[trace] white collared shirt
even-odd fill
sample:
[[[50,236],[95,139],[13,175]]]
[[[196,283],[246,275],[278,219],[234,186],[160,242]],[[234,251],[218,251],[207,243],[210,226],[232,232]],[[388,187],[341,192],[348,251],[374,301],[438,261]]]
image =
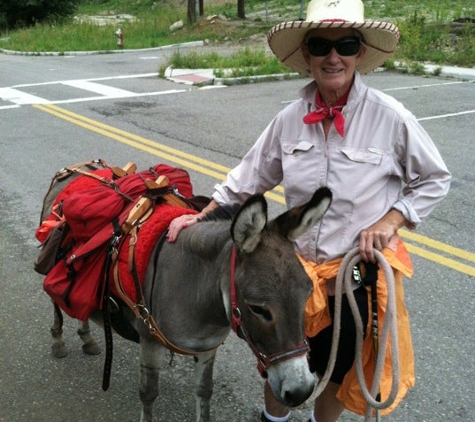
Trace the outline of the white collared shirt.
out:
[[[320,222],[296,241],[296,250],[306,259],[318,264],[341,256],[358,245],[360,232],[378,221],[392,208],[398,209],[415,228],[447,194],[451,176],[437,149],[429,136],[411,113],[400,103],[393,98],[377,90],[367,87],[356,72],[354,83],[342,113],[345,119],[345,134],[343,138],[336,132],[333,123],[325,141],[322,122],[307,126],[301,119],[313,109],[317,85],[313,81],[300,91],[301,99],[289,105],[274,118],[236,168],[231,171],[224,182],[215,186],[213,197],[219,204],[236,202],[241,203],[254,193],[263,193],[283,183],[287,208],[306,203],[320,186],[327,186],[333,193],[333,202]]]

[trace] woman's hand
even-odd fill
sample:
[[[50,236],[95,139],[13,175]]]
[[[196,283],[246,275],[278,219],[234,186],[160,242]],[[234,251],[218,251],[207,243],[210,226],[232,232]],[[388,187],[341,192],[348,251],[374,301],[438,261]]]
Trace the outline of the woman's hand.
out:
[[[172,220],[168,228],[168,231],[166,235],[168,242],[172,243],[177,239],[178,235],[183,228],[189,227],[197,223],[200,217],[200,214],[187,214],[176,218]]]
[[[198,221],[204,217],[211,211],[218,207],[218,204],[212,199],[209,204],[198,214],[186,214],[176,218],[172,220],[169,226],[166,236],[169,243],[175,242],[181,230],[196,224]]]
[[[399,228],[410,224],[398,210],[390,210],[383,218],[367,229],[362,231],[360,235],[359,251],[362,258],[365,262],[370,262],[375,263],[376,259],[374,253],[374,249],[381,251],[387,247],[394,249],[397,247],[398,236],[394,236]]]

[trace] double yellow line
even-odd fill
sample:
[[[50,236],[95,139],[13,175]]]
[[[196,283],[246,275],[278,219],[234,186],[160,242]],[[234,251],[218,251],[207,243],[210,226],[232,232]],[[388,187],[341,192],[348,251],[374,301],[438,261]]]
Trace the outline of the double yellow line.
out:
[[[57,117],[84,128],[138,149],[167,160],[181,166],[209,176],[219,180],[225,180],[227,174],[230,170],[229,168],[207,160],[181,151],[136,135],[82,116],[51,104],[46,105],[33,105],[34,108],[41,110]],[[274,191],[266,193],[267,197],[283,204],[283,188],[277,187]]]
[[[74,124],[107,137],[174,163],[180,166],[206,175],[219,180],[224,180],[230,169],[215,163],[150,140],[99,122],[61,108],[51,104],[46,105],[33,105],[33,107]],[[406,241],[406,245],[409,251],[414,254],[467,275],[475,277],[475,267],[470,264],[475,263],[475,254],[406,230],[401,230],[400,234]],[[280,186],[265,195],[278,203],[284,204],[283,190]],[[414,243],[424,246],[425,247],[416,246]]]

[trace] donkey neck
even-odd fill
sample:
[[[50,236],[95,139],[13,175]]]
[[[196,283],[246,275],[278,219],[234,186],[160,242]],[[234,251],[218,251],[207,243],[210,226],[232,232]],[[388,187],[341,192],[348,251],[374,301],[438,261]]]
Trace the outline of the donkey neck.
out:
[[[229,292],[229,272],[232,242],[230,238],[229,225],[221,222],[199,223],[183,231],[175,243],[165,243],[158,258],[154,280],[147,279],[149,299],[154,317],[165,336],[176,345],[193,350],[201,350],[219,345],[229,335],[230,325]]]

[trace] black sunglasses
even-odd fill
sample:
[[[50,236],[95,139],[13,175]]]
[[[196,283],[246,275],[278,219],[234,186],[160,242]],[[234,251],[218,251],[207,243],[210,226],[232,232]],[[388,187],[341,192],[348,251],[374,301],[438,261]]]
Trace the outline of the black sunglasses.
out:
[[[334,47],[336,51],[340,56],[351,56],[355,55],[359,52],[361,43],[360,38],[356,37],[345,37],[335,41],[328,40],[323,38],[309,38],[306,43],[308,51],[310,55],[319,57],[328,55]]]

